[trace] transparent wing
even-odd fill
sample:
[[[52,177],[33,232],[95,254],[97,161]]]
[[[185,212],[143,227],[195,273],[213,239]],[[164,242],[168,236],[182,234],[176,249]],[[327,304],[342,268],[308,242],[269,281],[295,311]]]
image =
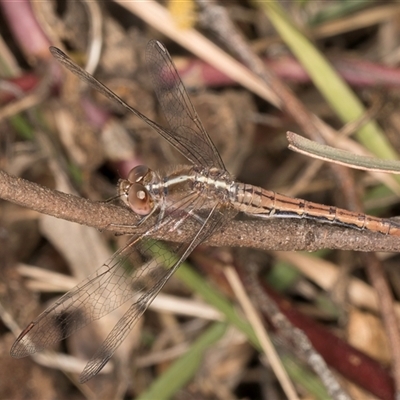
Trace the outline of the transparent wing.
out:
[[[47,309],[22,332],[12,347],[11,355],[18,358],[23,357],[41,350],[69,336],[92,321],[99,319],[121,305],[144,291],[149,290],[155,285],[154,278],[159,278],[161,267],[171,260],[158,258],[156,263],[149,254],[151,245],[146,236],[152,234],[155,228],[143,234],[133,236],[125,247],[114,254],[100,269],[80,283],[73,289],[67,293]],[[193,194],[185,197],[179,205],[183,207],[190,207],[192,202],[201,207],[202,200],[196,201]],[[178,212],[178,208],[171,215],[166,215],[162,224],[157,227],[167,226],[175,222]],[[184,253],[187,245],[178,244],[173,249],[178,258]]]
[[[131,299],[132,303],[129,310],[115,327],[106,341],[89,363],[81,380],[86,381],[102,368],[133,326],[179,265],[195,247],[231,216],[220,213],[216,208],[200,215],[195,215],[192,211],[204,205],[205,200],[192,193],[179,203],[180,207],[164,217],[162,224],[145,234],[134,236],[124,248],[118,252],[93,275],[82,282],[47,309],[23,331],[12,346],[11,355],[18,358],[23,357],[41,350],[69,336],[92,321],[100,318]],[[167,244],[149,239],[146,235],[159,228],[182,227],[190,221],[197,232],[187,244]]]
[[[173,135],[173,144],[187,157],[196,164],[207,167],[214,166],[220,169],[225,170],[223,162],[216,148],[208,134],[204,128],[190,99],[168,52],[162,43],[153,39],[147,46],[147,65],[153,84],[154,89],[161,105]]]
[[[150,119],[128,104],[112,91],[75,63],[63,52],[58,48],[51,46],[50,51],[55,58],[63,65],[82,80],[111,100],[119,104],[143,120],[186,157],[191,163],[206,166],[215,166],[225,170],[224,166],[219,154],[197,116],[177,72],[167,51],[158,41],[151,41],[148,46],[148,62],[154,61],[154,66],[149,69],[152,76],[155,91],[161,103],[172,131],[166,129]],[[167,90],[171,90],[171,94],[167,95]],[[181,118],[176,116],[181,113]],[[161,74],[158,78],[155,74]]]

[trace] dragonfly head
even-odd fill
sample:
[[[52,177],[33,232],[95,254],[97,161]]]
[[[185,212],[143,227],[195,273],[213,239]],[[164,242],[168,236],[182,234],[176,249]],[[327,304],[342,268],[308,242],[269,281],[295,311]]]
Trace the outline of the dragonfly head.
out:
[[[146,166],[140,165],[133,168],[129,173],[127,179],[120,180],[118,192],[125,204],[133,210],[137,215],[147,216],[153,211],[155,204],[153,199],[146,187],[147,183],[153,182],[156,178],[156,174]]]

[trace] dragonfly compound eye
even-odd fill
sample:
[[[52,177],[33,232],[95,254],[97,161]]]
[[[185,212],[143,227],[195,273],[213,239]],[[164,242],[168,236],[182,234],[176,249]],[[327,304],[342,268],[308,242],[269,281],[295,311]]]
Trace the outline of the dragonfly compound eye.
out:
[[[144,186],[137,183],[133,183],[130,188],[128,195],[128,202],[131,209],[136,213],[140,215],[147,215],[151,212],[153,207],[153,203],[148,192]]]
[[[135,167],[129,172],[128,176],[128,180],[132,183],[136,183],[142,181],[145,176],[150,172],[150,170],[147,166],[143,165],[140,165]]]

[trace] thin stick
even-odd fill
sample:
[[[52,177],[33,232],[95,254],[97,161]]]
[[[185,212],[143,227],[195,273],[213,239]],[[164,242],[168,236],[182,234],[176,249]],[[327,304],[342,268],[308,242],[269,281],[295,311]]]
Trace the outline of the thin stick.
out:
[[[214,246],[249,247],[265,250],[288,251],[296,251],[300,250],[313,251],[323,248],[362,251],[385,251],[400,252],[400,241],[398,237],[370,232],[344,228],[328,224],[320,224],[310,220],[279,218],[261,220],[231,221],[222,230],[206,240],[204,244]],[[139,221],[139,217],[126,207],[100,202],[93,202],[89,200],[47,188],[21,178],[11,176],[0,169],[0,198],[45,214],[73,222],[93,227],[99,230],[107,230],[121,234],[128,234],[139,233],[136,225]],[[186,231],[172,232],[161,228],[153,238],[157,239],[183,241],[192,233],[189,223]],[[145,229],[147,225],[140,228]]]

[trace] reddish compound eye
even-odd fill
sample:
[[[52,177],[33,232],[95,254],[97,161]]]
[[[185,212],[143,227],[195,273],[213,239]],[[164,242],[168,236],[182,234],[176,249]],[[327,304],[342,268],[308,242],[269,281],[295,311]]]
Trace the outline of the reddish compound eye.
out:
[[[133,183],[130,188],[128,195],[128,202],[132,210],[136,213],[140,215],[148,215],[152,211],[153,207],[153,203],[146,188],[142,185],[137,183]]]
[[[151,170],[146,166],[144,165],[140,165],[135,167],[129,172],[128,177],[128,181],[132,183],[140,182],[149,172]]]

